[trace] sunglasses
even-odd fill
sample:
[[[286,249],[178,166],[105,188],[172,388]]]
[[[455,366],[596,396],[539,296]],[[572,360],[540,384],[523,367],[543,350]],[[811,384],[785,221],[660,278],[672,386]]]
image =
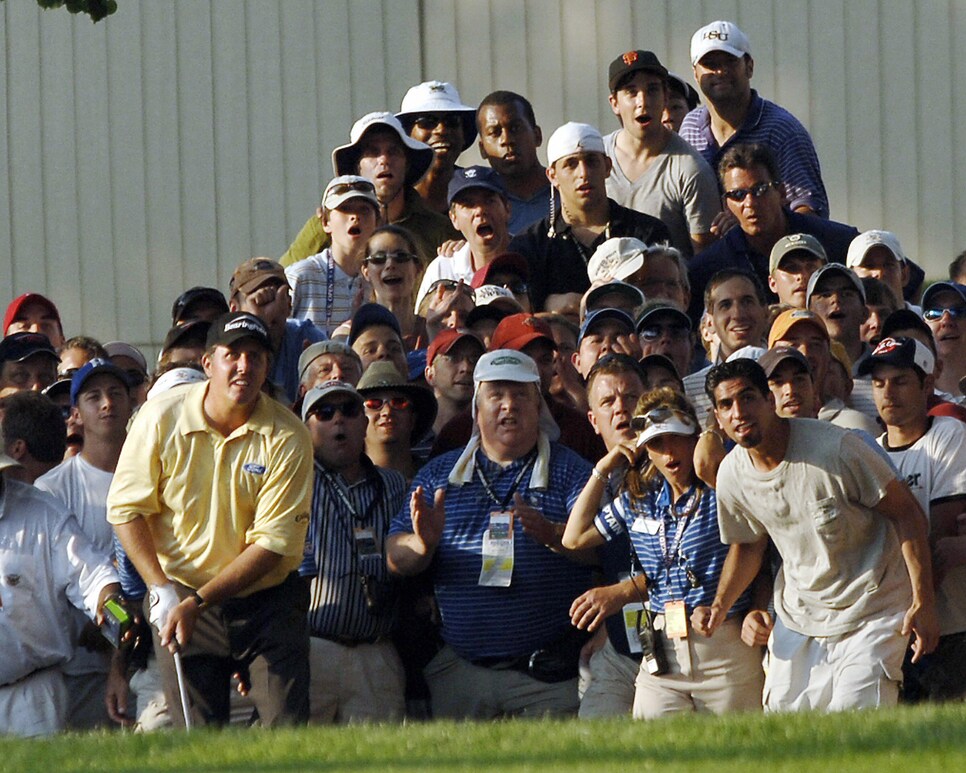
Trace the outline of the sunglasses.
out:
[[[768,182],[760,183],[750,188],[742,188],[730,190],[723,193],[724,197],[732,201],[740,203],[744,201],[748,195],[752,195],[755,199],[764,196],[772,187],[776,188],[781,184],[776,181]]]
[[[665,333],[669,335],[672,340],[685,340],[689,338],[690,334],[690,329],[684,325],[672,325],[650,324],[639,329],[639,337],[642,341],[649,342],[654,342],[660,339]]]
[[[360,181],[356,182],[341,183],[331,186],[327,191],[326,196],[333,195],[342,195],[351,192],[356,192],[368,194],[374,194],[375,190],[373,184],[367,181]]]
[[[641,416],[636,416],[631,419],[630,425],[632,430],[636,432],[640,432],[652,426],[663,424],[674,418],[680,421],[690,428],[697,429],[697,425],[694,419],[686,413],[676,409],[663,407],[656,408]]]
[[[380,411],[386,404],[393,410],[398,411],[409,410],[412,406],[412,402],[408,397],[402,396],[397,396],[389,398],[368,398],[364,401],[364,405],[367,410],[376,411]]]
[[[518,282],[516,283],[503,283],[502,287],[508,290],[515,295],[526,295],[529,290],[528,284],[523,282]]]
[[[397,264],[403,265],[412,262],[418,262],[418,256],[412,253],[401,251],[388,252],[380,251],[372,254],[365,259],[365,263],[378,266],[383,266],[390,260]]]
[[[348,419],[356,418],[362,414],[362,405],[354,400],[341,403],[330,403],[321,405],[313,408],[308,414],[315,417],[320,421],[325,422],[331,421],[335,416],[337,412],[341,412],[344,417]]]
[[[923,311],[923,319],[930,321],[939,321],[947,312],[952,320],[961,320],[966,318],[966,305],[944,308],[931,308]]]
[[[451,279],[439,279],[432,283],[428,291],[427,295],[434,293],[439,287],[443,287],[446,292],[454,292],[462,288],[462,292],[472,299],[475,303],[476,297],[475,289],[467,284]]]
[[[423,130],[431,130],[440,124],[449,129],[454,129],[462,127],[462,117],[457,113],[444,113],[442,114],[426,114],[417,117],[414,122],[415,126]]]

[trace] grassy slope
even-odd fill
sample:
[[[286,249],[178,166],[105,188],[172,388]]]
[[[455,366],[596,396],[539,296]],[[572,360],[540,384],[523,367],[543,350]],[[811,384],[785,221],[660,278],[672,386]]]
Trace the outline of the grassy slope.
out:
[[[835,715],[753,716],[720,718],[686,717],[660,723],[549,721],[513,721],[473,724],[436,723],[396,727],[319,728],[279,731],[237,730],[183,734],[129,735],[109,734],[69,735],[41,741],[0,740],[0,770],[63,773],[70,771],[269,771],[322,770],[357,771],[484,770],[506,771],[649,770],[755,771],[844,771],[943,770],[947,773],[966,768],[966,706],[955,706]]]

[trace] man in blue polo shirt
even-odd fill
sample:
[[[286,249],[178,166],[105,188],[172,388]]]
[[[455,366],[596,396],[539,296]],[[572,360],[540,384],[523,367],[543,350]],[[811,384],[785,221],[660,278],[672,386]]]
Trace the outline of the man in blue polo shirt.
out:
[[[730,147],[740,143],[759,143],[767,146],[775,153],[780,176],[774,177],[785,182],[788,188],[789,207],[794,211],[828,218],[829,206],[816,151],[807,130],[791,113],[774,103],[760,97],[750,85],[754,64],[747,36],[732,22],[716,21],[698,30],[692,37],[690,51],[695,80],[704,96],[706,104],[687,114],[680,128],[680,135],[700,153],[713,169],[717,169],[722,156]]]
[[[474,432],[466,447],[439,456],[416,474],[409,502],[393,520],[386,549],[390,571],[409,577],[432,565],[445,645],[425,669],[435,717],[483,719],[507,715],[533,716],[577,712],[577,660],[584,638],[570,625],[570,603],[590,586],[590,570],[571,561],[560,540],[568,514],[589,475],[589,464],[554,441],[558,431],[539,392],[540,375],[534,360],[519,351],[500,349],[485,354],[474,368]]]

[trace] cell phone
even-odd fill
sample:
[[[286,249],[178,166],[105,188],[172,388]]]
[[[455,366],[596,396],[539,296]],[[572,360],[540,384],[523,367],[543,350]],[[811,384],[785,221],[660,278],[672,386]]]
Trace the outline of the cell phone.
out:
[[[133,619],[118,600],[111,598],[104,603],[103,610],[103,620],[100,626],[100,630],[105,639],[115,648],[119,648],[124,636],[131,627]]]

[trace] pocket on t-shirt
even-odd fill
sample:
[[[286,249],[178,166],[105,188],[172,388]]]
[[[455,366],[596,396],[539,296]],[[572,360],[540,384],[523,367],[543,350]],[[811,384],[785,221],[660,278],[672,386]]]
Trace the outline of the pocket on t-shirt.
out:
[[[832,497],[816,501],[811,507],[816,529],[819,535],[830,542],[838,541],[844,537],[843,519],[836,499]]]

